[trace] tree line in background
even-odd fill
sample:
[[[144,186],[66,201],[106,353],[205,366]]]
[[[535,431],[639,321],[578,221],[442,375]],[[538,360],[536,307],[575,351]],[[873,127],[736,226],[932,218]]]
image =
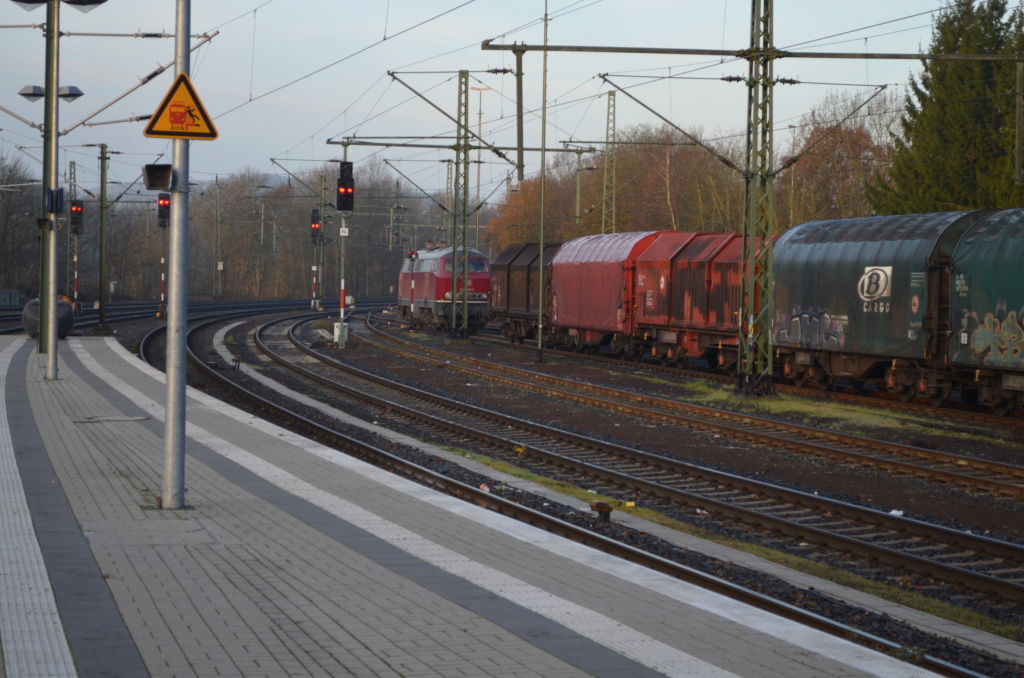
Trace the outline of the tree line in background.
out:
[[[545,180],[545,241],[559,242],[594,233],[663,230],[739,232],[743,229],[745,134],[712,137],[699,130],[689,132],[699,145],[672,127],[640,125],[619,131],[613,159],[607,151],[585,159],[581,170],[572,154],[560,154],[549,166]],[[776,155],[780,167],[794,157],[799,159],[776,176],[774,183],[777,228],[781,231],[804,221],[859,216],[872,213],[864,188],[872,178],[884,174],[893,154],[888,131],[899,115],[897,94],[885,91],[874,96],[828,93],[815,108],[776,137],[786,137]],[[512,243],[534,240],[539,236],[539,176],[521,183],[489,224],[495,250]],[[614,195],[609,187],[614,166]]]
[[[189,217],[188,286],[190,299],[283,299],[310,298],[313,293],[313,265],[317,266],[317,296],[321,299],[339,298],[342,217],[333,208],[338,165],[329,163],[321,167],[297,171],[285,179],[251,170],[190,186]],[[427,199],[398,178],[381,163],[362,163],[356,170],[357,195],[356,210],[347,220],[348,234],[345,246],[346,294],[361,297],[393,297],[398,268],[409,249],[422,247],[424,242],[447,240],[450,221],[437,203],[446,204],[444,195]],[[168,231],[157,227],[156,195],[137,191],[118,196],[108,192],[107,261],[110,301],[159,300]],[[35,220],[39,205],[39,178],[20,157],[0,156],[0,199],[0,289],[16,289],[25,300],[37,293],[39,276],[39,238]],[[77,239],[69,233],[65,214],[60,217],[58,279],[59,293],[72,294],[75,250],[78,256],[79,299],[90,304],[99,298],[100,211],[97,198],[79,189],[77,197],[85,202],[84,231]],[[311,210],[321,210],[323,245],[314,247],[311,236]]]
[[[1016,65],[1013,61],[931,61],[909,83],[906,94],[829,92],[797,122],[777,131],[777,164],[785,168],[774,178],[776,221],[779,232],[808,220],[1021,206],[1022,187],[1014,176]],[[742,230],[743,167],[745,134],[690,133],[716,152],[712,154],[669,126],[640,125],[617,131],[616,144],[597,153],[554,153],[545,178],[545,242],[557,242],[592,233],[670,229],[719,232]],[[304,298],[312,295],[313,265],[317,265],[321,296],[336,298],[340,277],[340,215],[323,208],[325,242],[322,260],[310,241],[310,209],[321,206],[322,177],[328,204],[333,202],[337,165],[327,164],[293,173],[287,180],[250,170],[190,187],[188,282],[190,298]],[[398,270],[406,251],[450,238],[451,220],[440,205],[451,204],[443,194],[426,198],[378,160],[356,163],[356,210],[348,222],[345,264],[346,292],[359,297],[393,297]],[[154,195],[128,194],[113,197],[107,229],[108,280],[116,283],[112,299],[158,300],[166,232],[156,227]],[[31,296],[38,285],[38,170],[30,170],[21,158],[0,155],[0,288]],[[1024,14],[1019,4],[1010,11],[1006,0],[985,0],[948,5],[936,19],[930,53],[1017,54],[1024,52]],[[536,241],[540,234],[540,179],[534,176],[509,189],[501,204],[486,207],[480,219],[485,228],[469,234],[469,244],[493,255],[512,242]],[[86,195],[85,229],[78,241],[79,290],[85,301],[98,298],[98,205]],[[74,240],[61,230],[58,280],[62,291],[70,291]]]
[[[778,168],[798,159],[774,177],[777,232],[809,220],[1021,206],[1023,189],[1014,176],[1016,65],[1013,61],[950,61],[927,60],[920,75],[910,78],[905,96],[889,90],[873,95],[830,92],[796,123],[775,131],[777,140],[789,131],[775,152]],[[668,126],[641,126],[618,131],[614,155],[614,221],[611,217],[606,169],[612,166],[610,150],[588,158],[580,172],[571,154],[562,154],[549,164],[545,185],[545,242],[563,242],[578,236],[611,231],[679,230],[740,232],[743,226],[742,201],[744,182],[742,173],[723,164],[716,155],[744,168],[745,134],[709,135],[703,130],[690,130],[691,135],[716,151],[713,155]],[[1011,55],[1024,53],[1024,14],[1019,4],[1010,11],[1006,0],[950,3],[936,18],[929,53]],[[538,240],[540,233],[540,179],[535,177],[519,185],[488,225],[495,252],[510,243]]]

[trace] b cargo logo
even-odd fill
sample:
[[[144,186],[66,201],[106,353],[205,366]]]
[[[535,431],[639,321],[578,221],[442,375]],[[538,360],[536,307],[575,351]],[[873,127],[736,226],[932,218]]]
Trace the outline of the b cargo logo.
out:
[[[863,312],[889,312],[891,303],[882,300],[891,297],[892,271],[892,266],[866,267],[858,283],[858,295],[864,303]]]

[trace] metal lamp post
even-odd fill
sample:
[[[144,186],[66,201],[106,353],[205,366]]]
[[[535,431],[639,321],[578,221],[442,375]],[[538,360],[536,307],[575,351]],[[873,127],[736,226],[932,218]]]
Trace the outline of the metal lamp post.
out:
[[[47,8],[47,19],[45,27],[46,56],[45,65],[45,83],[42,94],[45,99],[43,191],[42,209],[44,216],[40,217],[41,234],[40,326],[38,352],[48,354],[46,379],[57,380],[57,306],[56,301],[57,279],[57,240],[55,227],[61,201],[58,186],[57,158],[58,152],[58,95],[76,98],[82,94],[77,88],[69,87],[59,92],[59,0],[11,0],[27,9],[33,9],[45,4]],[[62,0],[87,12],[106,0]],[[38,98],[38,87],[28,87],[22,90],[23,97]]]

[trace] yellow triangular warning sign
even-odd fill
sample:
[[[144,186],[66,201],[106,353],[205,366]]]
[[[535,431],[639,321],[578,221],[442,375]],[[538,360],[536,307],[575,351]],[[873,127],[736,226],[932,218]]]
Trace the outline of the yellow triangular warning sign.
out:
[[[187,75],[182,72],[177,78],[152,117],[144,132],[145,136],[164,138],[210,140],[216,139],[218,135],[217,131],[199,99]]]

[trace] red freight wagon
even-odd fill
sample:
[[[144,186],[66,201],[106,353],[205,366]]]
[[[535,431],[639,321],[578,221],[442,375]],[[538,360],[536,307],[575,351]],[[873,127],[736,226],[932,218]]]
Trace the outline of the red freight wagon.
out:
[[[666,363],[693,358],[705,358],[709,349],[716,349],[723,338],[718,332],[707,333],[712,284],[712,262],[739,236],[728,234],[662,232],[656,242],[638,259],[637,296],[641,303],[633,336],[633,349],[637,358],[649,357]],[[730,338],[733,345],[736,338]]]
[[[636,321],[638,325],[665,326],[669,324],[670,314],[673,302],[672,261],[681,250],[689,245],[699,234],[674,231],[666,231],[657,233],[657,238],[647,250],[637,258],[636,289],[637,308],[636,313]]]
[[[550,314],[554,342],[577,348],[604,346],[618,335],[630,335],[633,329],[634,279],[637,258],[656,240],[658,232],[632,232],[581,237],[564,244],[552,260],[550,271],[551,287]]]
[[[547,267],[551,293],[546,296],[550,330],[544,340],[552,347],[604,352],[637,360],[654,359],[666,364],[698,359],[728,371],[736,364],[741,306],[742,238],[736,234],[695,233],[672,231],[651,231],[585,236],[560,245]],[[514,245],[500,255],[495,266],[509,269],[505,275],[495,272],[495,280],[503,280],[505,291],[497,292],[491,311],[491,324],[501,323],[503,332],[515,341],[536,335],[536,283],[529,288],[530,302],[513,280],[530,281],[523,271],[537,272],[536,245]],[[523,317],[523,303],[531,307]],[[517,261],[521,272],[515,272]]]
[[[735,342],[739,323],[739,315],[742,311],[742,280],[743,238],[738,236],[732,239],[716,255],[710,263],[711,283],[709,289],[709,299],[705,327],[730,331]]]
[[[712,287],[711,262],[734,240],[739,238],[737,234],[721,233],[707,233],[698,235],[672,262],[673,305],[671,311],[671,324],[690,329],[702,329],[707,326],[710,300],[710,291]]]
[[[731,372],[737,359],[738,337],[740,326],[745,320],[740,317],[743,310],[742,302],[743,270],[743,238],[737,235],[711,260],[711,282],[709,292],[708,312],[706,319],[705,348],[711,348],[710,343],[714,343],[725,350],[718,350],[718,366]],[[759,239],[754,246],[760,249]]]

